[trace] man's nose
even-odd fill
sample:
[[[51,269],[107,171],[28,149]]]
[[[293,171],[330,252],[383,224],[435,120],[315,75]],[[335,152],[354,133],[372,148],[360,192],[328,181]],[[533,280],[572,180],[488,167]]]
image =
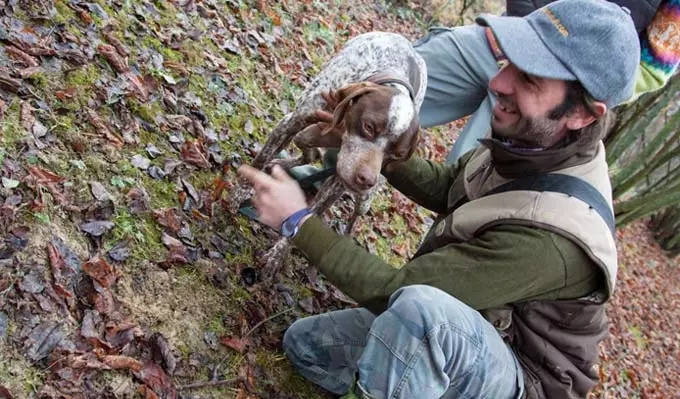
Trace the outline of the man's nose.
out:
[[[507,96],[512,94],[514,89],[514,83],[516,76],[517,69],[513,64],[508,64],[501,69],[491,80],[489,84],[489,88],[495,95],[500,96]]]

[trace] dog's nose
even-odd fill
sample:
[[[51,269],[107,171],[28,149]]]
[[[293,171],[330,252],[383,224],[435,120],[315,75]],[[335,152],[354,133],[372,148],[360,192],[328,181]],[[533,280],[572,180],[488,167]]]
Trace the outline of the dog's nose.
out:
[[[355,184],[363,189],[367,189],[375,185],[377,181],[377,174],[373,172],[370,168],[366,167],[362,167],[355,175]]]

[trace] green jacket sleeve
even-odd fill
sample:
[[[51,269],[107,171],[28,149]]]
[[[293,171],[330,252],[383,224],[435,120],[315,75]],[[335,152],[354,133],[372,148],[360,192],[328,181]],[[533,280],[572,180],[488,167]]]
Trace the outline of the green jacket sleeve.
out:
[[[602,277],[597,267],[578,246],[565,238],[547,231],[519,225],[504,225],[489,230],[469,242],[449,245],[410,261],[398,270],[357,245],[351,238],[337,234],[316,217],[312,217],[304,223],[294,241],[307,257],[333,284],[360,304],[378,314],[386,309],[390,295],[400,287],[416,284],[424,284],[439,288],[476,309],[485,309],[523,300],[573,298],[585,295],[596,289]]]
[[[441,164],[415,156],[406,161],[393,164],[383,172],[389,183],[403,194],[421,206],[436,213],[443,213],[447,211],[448,197],[448,192],[456,177],[463,170],[465,164],[472,154],[472,151],[460,158],[458,162],[450,166]]]

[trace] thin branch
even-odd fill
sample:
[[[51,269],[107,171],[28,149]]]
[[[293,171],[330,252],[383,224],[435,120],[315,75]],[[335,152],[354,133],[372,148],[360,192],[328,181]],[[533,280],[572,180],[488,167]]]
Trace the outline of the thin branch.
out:
[[[295,309],[291,307],[269,317],[259,322],[254,326],[245,334],[243,338],[246,338],[259,327],[268,321],[278,317]]]

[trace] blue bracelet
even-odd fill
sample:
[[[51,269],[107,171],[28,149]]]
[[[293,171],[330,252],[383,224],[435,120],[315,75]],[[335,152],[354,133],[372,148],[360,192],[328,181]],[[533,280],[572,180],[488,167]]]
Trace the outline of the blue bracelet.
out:
[[[297,233],[299,229],[299,224],[302,219],[306,216],[313,213],[309,208],[304,208],[294,213],[284,220],[281,226],[281,234],[286,237],[294,238]]]

